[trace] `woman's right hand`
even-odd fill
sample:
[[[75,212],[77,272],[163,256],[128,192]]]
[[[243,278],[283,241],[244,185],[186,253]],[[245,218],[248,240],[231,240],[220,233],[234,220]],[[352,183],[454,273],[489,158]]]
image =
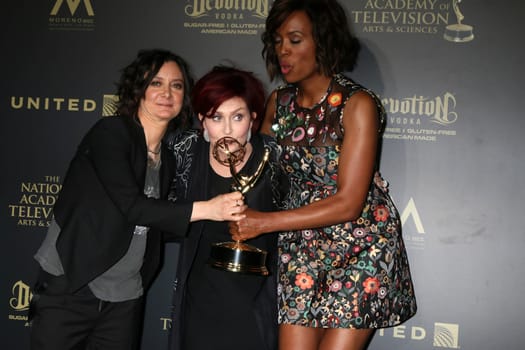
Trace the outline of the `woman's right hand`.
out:
[[[239,192],[233,192],[231,193],[221,194],[207,201],[194,202],[191,221],[205,220],[220,221],[236,221],[241,220],[245,215],[243,213],[246,208],[244,201],[244,196]]]

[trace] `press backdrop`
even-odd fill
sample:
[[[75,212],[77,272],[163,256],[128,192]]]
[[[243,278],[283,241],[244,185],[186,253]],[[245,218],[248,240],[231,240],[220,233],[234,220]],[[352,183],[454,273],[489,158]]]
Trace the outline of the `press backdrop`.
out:
[[[379,94],[389,114],[382,155],[382,172],[391,184],[391,191],[401,212],[419,307],[418,315],[401,326],[377,331],[370,350],[473,349],[521,349],[525,342],[524,321],[524,218],[525,124],[523,114],[525,49],[523,43],[524,1],[466,0],[454,5],[453,0],[343,0],[353,29],[363,46],[357,69],[350,76]],[[0,243],[0,347],[4,349],[28,349],[27,308],[37,267],[32,257],[45,234],[65,170],[80,138],[96,120],[112,114],[111,104],[119,71],[143,48],[168,48],[188,59],[196,77],[226,60],[257,73],[271,90],[263,65],[260,36],[272,0],[38,0],[6,0],[0,4],[1,54],[0,127],[1,172]],[[177,261],[178,245],[166,246],[165,266],[148,297],[143,349],[164,349],[167,340],[171,286]]]

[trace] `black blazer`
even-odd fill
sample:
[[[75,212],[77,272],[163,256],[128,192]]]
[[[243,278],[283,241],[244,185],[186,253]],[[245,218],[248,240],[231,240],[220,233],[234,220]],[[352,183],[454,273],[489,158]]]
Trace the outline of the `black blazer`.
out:
[[[74,292],[104,272],[119,260],[127,251],[136,225],[149,226],[147,246],[141,273],[145,290],[149,286],[159,265],[161,244],[161,230],[180,237],[186,233],[193,204],[176,204],[170,201],[147,198],[144,194],[144,187],[147,162],[147,149],[143,128],[135,117],[104,117],[96,123],[82,140],[65,176],[62,188],[54,208],[54,216],[61,229],[57,242],[57,249],[64,269],[65,287],[63,292]],[[164,144],[161,156],[162,163],[160,171],[160,190],[161,198],[167,198],[174,167],[172,156]]]

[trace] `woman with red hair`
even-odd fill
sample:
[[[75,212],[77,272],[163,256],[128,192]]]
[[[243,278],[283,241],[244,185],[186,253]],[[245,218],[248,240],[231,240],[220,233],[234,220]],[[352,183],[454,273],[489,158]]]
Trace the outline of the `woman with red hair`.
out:
[[[247,274],[216,269],[208,263],[212,244],[231,240],[227,222],[202,221],[192,225],[187,237],[182,243],[175,287],[170,345],[171,349],[195,350],[208,349],[237,349],[268,350],[277,349],[276,248],[276,235],[265,235],[249,241],[250,245],[266,251],[269,276]],[[278,155],[275,143],[272,138],[256,133],[259,121],[264,112],[265,93],[262,83],[252,73],[231,67],[216,66],[196,83],[192,93],[192,104],[201,126],[201,130],[190,131],[177,136],[169,144],[177,161],[172,196],[178,202],[206,200],[220,193],[229,192],[234,181],[230,167],[223,163],[213,155],[216,144],[226,137],[234,139],[245,148],[245,153],[234,166],[234,172],[252,176],[261,163],[265,149],[270,150],[270,158],[257,182],[245,195],[244,202],[261,211],[276,210],[279,206],[279,168],[276,162]]]

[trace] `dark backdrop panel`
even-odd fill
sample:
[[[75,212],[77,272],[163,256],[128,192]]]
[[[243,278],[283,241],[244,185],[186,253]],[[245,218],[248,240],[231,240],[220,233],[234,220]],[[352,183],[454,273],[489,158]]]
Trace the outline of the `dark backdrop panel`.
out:
[[[520,349],[525,341],[521,299],[525,286],[520,274],[524,265],[525,240],[520,221],[525,193],[523,187],[524,155],[522,105],[525,51],[522,43],[521,17],[525,8],[522,1],[461,1],[462,24],[471,26],[474,39],[456,43],[443,37],[449,27],[459,22],[450,0],[389,1],[385,0],[342,0],[362,48],[356,70],[350,76],[379,94],[388,112],[388,124],[383,140],[382,173],[390,181],[392,194],[403,216],[404,236],[408,247],[419,304],[419,314],[401,326],[377,331],[370,350],[393,349]],[[3,308],[1,348],[28,349],[27,307],[37,266],[32,257],[43,237],[64,172],[80,138],[96,120],[110,113],[107,108],[121,69],[142,48],[164,47],[177,52],[188,60],[197,78],[216,64],[229,61],[258,74],[270,90],[276,83],[268,82],[262,58],[260,36],[271,0],[233,1],[153,0],[149,1],[53,0],[23,0],[3,2],[0,6],[3,78],[0,87],[0,147],[5,166],[0,184],[1,276],[0,292]],[[178,246],[172,243],[166,247],[165,264],[148,297],[143,339],[144,349],[163,349],[166,343],[172,282],[177,262]]]

